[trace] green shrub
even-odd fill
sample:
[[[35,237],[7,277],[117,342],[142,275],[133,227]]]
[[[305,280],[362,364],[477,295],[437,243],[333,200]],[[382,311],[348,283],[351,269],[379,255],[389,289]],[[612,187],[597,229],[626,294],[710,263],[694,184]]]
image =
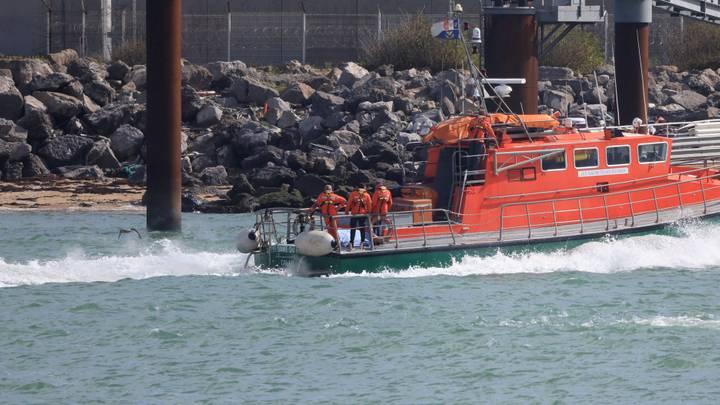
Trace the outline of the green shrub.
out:
[[[113,61],[121,60],[131,66],[136,65],[142,65],[146,64],[146,46],[144,41],[136,41],[134,42],[128,42],[120,46],[113,49],[112,56]]]
[[[604,60],[602,51],[601,42],[594,34],[578,29],[574,29],[564,38],[560,42],[541,62],[544,66],[549,66],[568,67],[579,73],[584,74],[590,73],[598,67],[603,64]]]
[[[668,40],[668,49],[669,63],[678,66],[681,70],[695,69],[716,68],[720,67],[720,27],[703,22],[685,20],[687,21],[684,35],[679,35],[671,36]]]
[[[392,30],[384,32],[382,38],[363,44],[363,64],[371,70],[385,64],[392,64],[396,70],[403,70],[413,68],[427,68],[434,72],[461,67],[466,64],[466,57],[460,41],[442,40],[432,37],[431,32],[431,23],[422,15],[408,16],[404,22]]]

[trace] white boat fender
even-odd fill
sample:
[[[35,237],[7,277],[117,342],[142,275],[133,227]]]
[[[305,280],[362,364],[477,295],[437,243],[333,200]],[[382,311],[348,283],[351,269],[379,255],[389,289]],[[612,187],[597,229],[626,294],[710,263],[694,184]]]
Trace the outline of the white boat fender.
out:
[[[255,250],[259,247],[259,233],[256,229],[252,228],[241,232],[237,235],[236,242],[236,246],[238,250],[242,253],[249,253]]]
[[[316,257],[328,255],[334,251],[337,245],[335,239],[328,232],[317,230],[311,230],[299,234],[295,241],[296,251],[301,254],[307,256]]]

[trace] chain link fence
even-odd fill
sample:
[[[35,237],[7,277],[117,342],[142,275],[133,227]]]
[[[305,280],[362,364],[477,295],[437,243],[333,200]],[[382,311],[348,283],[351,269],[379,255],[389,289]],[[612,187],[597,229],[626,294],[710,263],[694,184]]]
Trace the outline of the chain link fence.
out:
[[[404,13],[384,13],[379,9],[376,13],[357,13],[329,14],[290,12],[235,12],[219,14],[184,14],[183,19],[183,57],[195,63],[201,64],[221,60],[241,60],[249,64],[258,65],[284,64],[293,59],[316,65],[321,65],[360,59],[364,45],[381,37],[383,33],[398,26],[411,15]],[[98,10],[77,11],[72,13],[49,13],[35,17],[33,41],[35,53],[41,54],[68,48],[76,49],[81,55],[109,58],[112,49],[145,41],[145,11],[129,8],[115,9],[104,14]],[[653,64],[671,63],[666,42],[669,36],[683,36],[682,18],[656,13],[651,31],[651,55]],[[609,63],[612,59],[613,35],[613,18],[609,15],[607,26],[599,24],[585,28],[599,37]],[[424,14],[429,21],[437,21],[447,16],[443,13]],[[467,19],[473,24],[479,24],[479,15],[467,15]]]

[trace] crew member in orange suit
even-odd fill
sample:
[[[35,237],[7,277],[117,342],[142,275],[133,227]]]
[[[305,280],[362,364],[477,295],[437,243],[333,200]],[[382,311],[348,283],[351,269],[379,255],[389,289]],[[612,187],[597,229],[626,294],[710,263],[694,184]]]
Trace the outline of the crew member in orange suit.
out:
[[[367,220],[367,215],[370,214],[372,207],[372,200],[367,190],[363,187],[359,187],[350,194],[346,213],[354,215],[350,220],[350,240],[349,249],[352,251],[354,244],[356,229],[359,229],[360,235],[360,246],[363,247],[366,237],[366,230],[369,230]]]
[[[334,193],[331,185],[326,185],[323,192],[319,195],[310,210],[312,212],[320,210],[324,217],[328,233],[333,236],[336,242],[336,249],[340,249],[340,242],[337,230],[338,228],[336,216],[338,215],[338,211],[345,207],[347,203],[346,199]]]
[[[378,182],[375,187],[372,200],[372,213],[374,214],[375,232],[378,236],[383,236],[383,226],[387,224],[387,215],[392,205],[392,196],[389,190],[385,186]]]

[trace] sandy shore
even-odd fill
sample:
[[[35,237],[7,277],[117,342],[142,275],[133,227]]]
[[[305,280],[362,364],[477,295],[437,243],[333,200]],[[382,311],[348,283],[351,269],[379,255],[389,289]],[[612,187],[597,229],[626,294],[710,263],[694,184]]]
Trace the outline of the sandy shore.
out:
[[[104,181],[90,180],[81,181],[59,180],[28,180],[15,182],[0,182],[0,210],[90,210],[94,211],[145,210],[140,204],[145,188],[128,184],[125,180],[108,180]]]

